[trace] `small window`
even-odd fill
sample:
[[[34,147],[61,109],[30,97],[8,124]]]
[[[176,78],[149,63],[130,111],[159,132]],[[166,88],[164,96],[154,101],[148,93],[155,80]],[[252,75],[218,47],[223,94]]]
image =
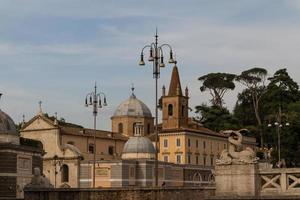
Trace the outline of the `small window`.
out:
[[[224,145],[224,149],[227,149],[227,145],[225,143]]]
[[[181,155],[176,155],[176,162],[177,164],[181,164]]]
[[[182,117],[184,117],[184,110],[185,108],[182,104],[181,111]]]
[[[191,141],[188,137],[188,147],[191,147]]]
[[[168,106],[168,114],[169,116],[173,116],[173,106],[174,105],[170,104]]]
[[[188,160],[188,164],[191,164],[191,155],[189,153],[187,156]]]
[[[114,147],[113,146],[109,146],[108,149],[108,151],[109,155],[113,155],[114,153]]]
[[[203,159],[203,164],[205,167],[206,163],[206,156],[204,156]]]
[[[130,167],[130,176],[131,178],[135,177],[135,167]]]
[[[95,153],[94,152],[94,144],[89,144],[88,148],[88,152],[91,154]]]
[[[167,148],[168,146],[168,139],[164,139],[163,145],[164,143],[164,148]]]
[[[176,146],[179,147],[181,146],[180,139],[181,138],[177,138],[176,141]]]
[[[150,131],[151,127],[149,123],[147,125],[147,133],[149,136],[151,129]]]
[[[198,140],[196,140],[196,148],[198,148]]]
[[[133,131],[135,136],[141,136],[143,134],[144,130],[143,131],[144,128],[142,124],[138,122],[137,123],[133,123]]]
[[[197,154],[196,159],[196,163],[198,166],[199,162],[199,156]]]
[[[123,131],[123,125],[124,124],[120,123],[118,125],[118,133],[121,133],[122,135]]]
[[[164,157],[164,162],[169,162],[169,158],[166,154]]]
[[[72,141],[68,141],[67,144],[73,145],[76,144]]]
[[[61,171],[61,182],[69,182],[69,169],[68,165],[64,164],[63,166],[62,164]]]
[[[207,148],[206,147],[206,143],[207,142],[203,141],[203,149]]]

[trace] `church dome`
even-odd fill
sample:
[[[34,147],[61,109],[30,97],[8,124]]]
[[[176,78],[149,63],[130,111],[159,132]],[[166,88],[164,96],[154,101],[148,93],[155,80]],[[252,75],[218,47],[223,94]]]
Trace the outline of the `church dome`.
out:
[[[117,108],[113,116],[114,117],[124,116],[143,117],[152,117],[152,115],[150,109],[141,101],[133,94],[132,94],[129,99],[128,99],[120,104]]]
[[[0,142],[9,143],[19,144],[19,134],[17,130],[14,122],[9,115],[8,115],[4,112],[0,110]]]
[[[128,141],[125,143],[122,154],[122,159],[154,159],[156,151],[152,143],[149,138],[138,136],[133,136],[135,137],[130,137]]]
[[[4,133],[13,134],[18,134],[16,127],[13,120],[12,121],[11,117],[4,112],[0,110],[0,134]]]

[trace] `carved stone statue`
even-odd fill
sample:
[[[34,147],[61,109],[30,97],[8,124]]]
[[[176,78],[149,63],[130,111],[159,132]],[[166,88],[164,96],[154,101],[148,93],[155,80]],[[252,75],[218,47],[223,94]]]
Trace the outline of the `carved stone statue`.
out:
[[[35,167],[34,170],[34,176],[32,178],[30,183],[25,186],[25,188],[53,188],[53,186],[47,178],[41,175],[40,169],[37,167]]]
[[[222,133],[228,136],[228,140],[229,144],[228,150],[226,149],[222,151],[220,158],[216,160],[216,164],[219,165],[240,164],[244,164],[257,163],[258,158],[256,156],[255,152],[250,147],[246,147],[245,150],[241,150],[242,148],[242,136],[241,131],[245,131],[247,129],[243,129],[236,131],[232,130],[228,130],[222,131]]]

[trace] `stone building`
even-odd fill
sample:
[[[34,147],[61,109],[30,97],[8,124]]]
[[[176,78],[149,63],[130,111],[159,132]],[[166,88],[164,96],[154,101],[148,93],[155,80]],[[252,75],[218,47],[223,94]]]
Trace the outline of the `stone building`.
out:
[[[155,186],[155,156],[156,152],[154,146],[149,138],[145,137],[142,132],[143,128],[141,124],[140,124],[133,134],[125,144],[123,150],[121,159],[108,161],[98,161],[95,169],[96,173],[96,187],[131,187],[129,186],[148,187]],[[208,185],[213,181],[212,171],[211,168],[201,166],[176,164],[168,162],[158,161],[158,184],[161,186],[183,186]],[[81,187],[90,187],[85,182],[85,180],[90,180],[92,176],[92,164],[81,164],[82,172],[86,172],[81,174]]]
[[[0,110],[0,199],[19,198],[23,198],[23,189],[26,184],[30,183],[31,179],[33,175],[33,169],[36,167],[42,169],[42,158],[43,150],[39,142],[25,139],[21,138],[17,130],[13,120],[4,112]]]
[[[215,166],[215,159],[219,157],[223,149],[227,149],[228,142],[227,137],[221,133],[215,132],[204,127],[198,122],[189,117],[189,93],[188,88],[185,89],[185,93],[183,95],[179,76],[178,67],[175,65],[172,72],[168,93],[166,95],[166,90],[163,85],[161,101],[162,103],[162,124],[160,125],[159,138],[159,160],[172,163],[183,164],[209,166]],[[247,146],[253,147],[257,144],[255,138],[245,137],[243,143]]]
[[[38,140],[42,142],[45,153],[43,160],[44,167],[43,172],[50,181],[55,187],[63,187],[67,185],[71,187],[80,187],[80,165],[83,161],[92,162],[94,153],[96,151],[96,160],[111,160],[120,157],[124,144],[128,138],[120,134],[115,134],[111,132],[96,130],[96,150],[93,141],[94,130],[84,128],[84,127],[77,125],[60,121],[54,118],[47,117],[40,108],[40,110],[37,115],[30,120],[22,127],[21,132],[22,137]]]

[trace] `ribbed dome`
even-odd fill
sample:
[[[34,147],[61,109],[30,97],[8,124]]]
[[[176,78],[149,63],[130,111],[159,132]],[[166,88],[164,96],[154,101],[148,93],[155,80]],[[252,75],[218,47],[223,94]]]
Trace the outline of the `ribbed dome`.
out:
[[[115,112],[113,117],[122,116],[127,116],[144,117],[152,117],[151,111],[150,110],[143,102],[136,98],[137,97],[133,94],[132,94],[129,99],[128,99],[120,104],[117,108]]]
[[[18,133],[15,125],[14,122],[9,115],[8,115],[4,112],[0,110],[0,134],[4,133],[7,134],[13,134],[18,135]]]
[[[153,159],[155,158],[155,154],[156,152],[151,140],[145,137],[135,136],[134,137],[130,137],[128,141],[125,143],[122,154],[122,159]]]
[[[13,121],[6,113],[0,110],[0,143],[10,143],[14,144],[19,145],[19,134]]]

